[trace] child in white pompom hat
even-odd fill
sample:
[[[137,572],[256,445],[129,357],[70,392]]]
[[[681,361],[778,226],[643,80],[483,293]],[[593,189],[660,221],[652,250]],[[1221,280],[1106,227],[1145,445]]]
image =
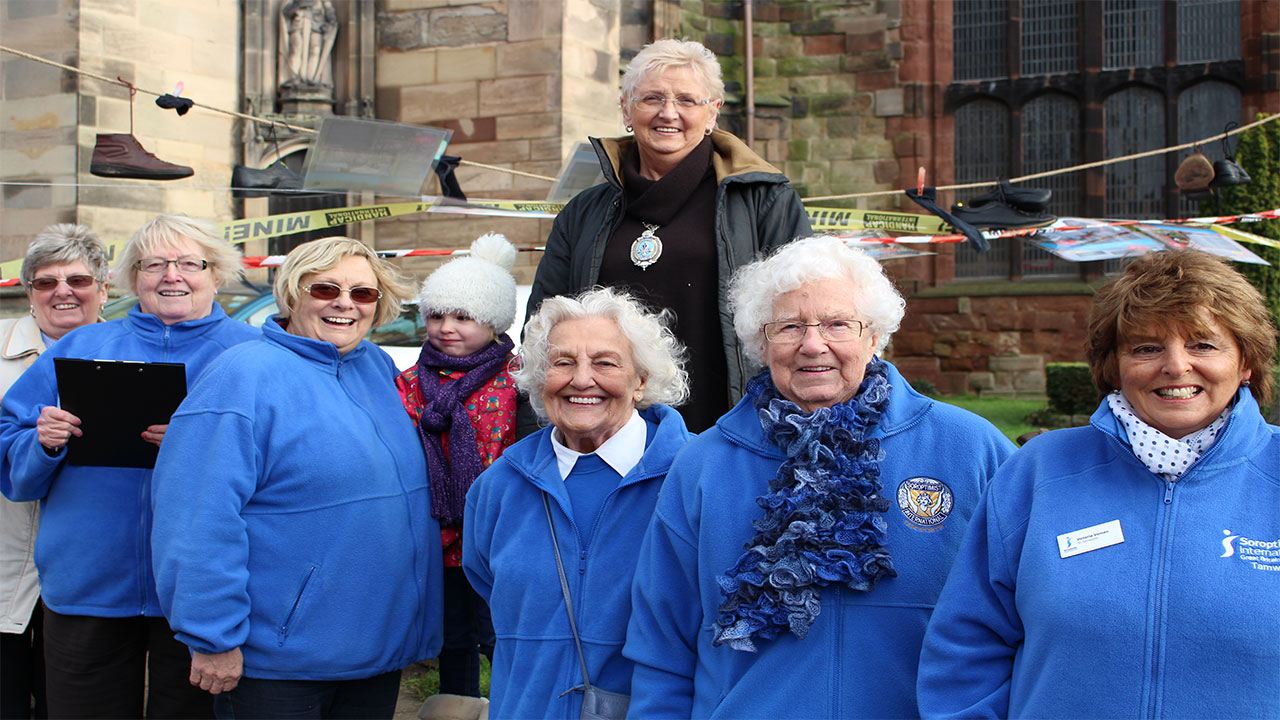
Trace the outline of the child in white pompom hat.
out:
[[[467,582],[461,567],[461,533],[466,493],[475,479],[516,439],[517,387],[507,371],[514,343],[506,334],[514,319],[516,308],[516,283],[510,272],[518,253],[503,235],[488,233],[473,242],[468,256],[456,258],[438,268],[424,282],[417,301],[428,335],[416,366],[403,372],[396,381],[405,408],[417,426],[426,451],[433,514],[440,523],[444,553],[444,645],[439,657],[440,693],[479,697],[479,653],[492,658],[494,639],[488,608]]]

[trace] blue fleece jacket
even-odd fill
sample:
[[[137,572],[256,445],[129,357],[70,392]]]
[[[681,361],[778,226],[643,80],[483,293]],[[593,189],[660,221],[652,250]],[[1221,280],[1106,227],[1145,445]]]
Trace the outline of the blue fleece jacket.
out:
[[[11,386],[0,407],[0,492],[14,501],[41,500],[41,516],[35,551],[45,605],[58,613],[101,617],[160,616],[150,556],[152,470],[146,469],[67,465],[65,448],[50,456],[39,443],[35,426],[42,408],[59,402],[53,358],[60,357],[184,363],[189,387],[202,370],[227,348],[259,336],[260,330],[231,319],[216,302],[210,314],[202,319],[169,325],[135,307],[123,319],[81,327],[65,335]]]
[[[678,449],[691,437],[680,415],[671,408],[657,404],[640,412],[650,428],[650,439],[641,461],[606,496],[592,528],[575,524],[571,502],[559,472],[550,437],[553,428],[545,428],[512,446],[479,478],[468,493],[464,523],[463,567],[474,589],[489,603],[497,639],[492,666],[490,718],[579,718],[581,710],[581,693],[560,694],[582,683],[580,665],[569,626],[541,494],[548,492],[565,570],[575,608],[575,619],[592,684],[610,692],[629,693],[633,665],[620,654],[630,613],[629,593],[638,549],[664,477]]]
[[[756,503],[786,458],[778,446],[766,439],[749,395],[712,427],[687,445],[673,464],[640,553],[633,593],[633,610],[624,655],[636,663],[630,718],[915,718],[915,672],[925,626],[983,486],[1014,447],[996,428],[973,414],[920,396],[891,365],[888,370],[892,391],[888,407],[872,434],[880,439],[884,457],[880,464],[884,495],[894,503],[884,515],[889,527],[887,544],[899,577],[882,579],[871,593],[824,587],[821,611],[804,641],[789,633],[758,642],[756,654],[712,645],[712,630],[723,598],[717,579],[736,561],[763,511]]]
[[[1104,401],[1087,427],[1056,431],[1033,439],[1000,469],[982,501],[931,622],[922,653],[919,681],[919,704],[925,717],[1196,718],[1280,717],[1280,428],[1265,424],[1249,391],[1241,390],[1228,421],[1212,446],[1175,482],[1168,482],[1141,464]],[[1118,520],[1123,542],[1062,558],[1059,536]]]
[[[397,370],[385,352],[365,340],[342,357],[332,343],[291,335],[268,319],[261,340],[232,349],[210,367],[174,416],[156,464],[153,548],[160,601],[179,640],[202,654],[242,649],[245,676],[264,679],[341,680],[371,677],[435,655],[441,646],[442,564],[439,527],[430,514],[430,497],[422,445],[393,385]]]

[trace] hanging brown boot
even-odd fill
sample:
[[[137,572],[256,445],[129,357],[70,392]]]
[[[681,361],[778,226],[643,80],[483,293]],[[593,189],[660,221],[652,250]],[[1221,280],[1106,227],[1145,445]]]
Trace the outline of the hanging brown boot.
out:
[[[91,174],[104,177],[158,180],[172,180],[192,176],[194,171],[191,167],[174,164],[161,160],[151,153],[146,151],[132,134],[117,133],[107,134],[99,133],[97,137],[90,168]]]

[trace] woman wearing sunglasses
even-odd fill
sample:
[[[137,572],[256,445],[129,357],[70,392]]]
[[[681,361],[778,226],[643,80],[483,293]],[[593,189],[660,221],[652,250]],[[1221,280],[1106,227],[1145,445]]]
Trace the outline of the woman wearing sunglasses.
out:
[[[439,527],[433,517],[423,446],[393,384],[397,371],[389,355],[363,338],[372,326],[393,320],[410,291],[391,266],[357,240],[335,236],[303,244],[288,254],[273,288],[281,313],[266,322],[261,339],[233,349],[214,362],[174,416],[157,464],[154,493],[157,518],[152,543],[160,600],[179,639],[191,649],[190,682],[215,695],[215,714],[228,718],[309,717],[392,718],[398,693],[400,669],[437,654],[441,646],[441,551]]]
[[[186,649],[173,638],[156,596],[149,551],[152,514],[150,469],[70,465],[66,446],[71,436],[83,436],[79,418],[60,408],[53,357],[184,363],[188,384],[224,349],[259,335],[257,330],[230,319],[213,300],[217,287],[240,273],[239,254],[223,241],[211,223],[174,215],[160,215],[147,223],[125,244],[115,279],[140,300],[124,319],[88,325],[63,337],[11,386],[0,407],[0,490],[13,501],[43,501],[34,555],[42,585],[48,701],[50,717],[143,717],[145,686],[148,717],[195,717],[211,715],[210,698],[188,686]],[[48,276],[62,279],[53,290],[52,314],[79,314],[69,293],[86,294],[79,276],[94,274],[72,264]],[[135,428],[141,438],[160,446],[167,424]],[[32,291],[49,284],[38,270],[29,280]],[[93,301],[98,304],[106,290],[99,290]]]
[[[30,303],[30,315],[0,321],[0,396],[50,345],[72,329],[95,322],[107,295],[108,265],[104,245],[88,227],[60,223],[43,229],[30,245],[19,274]],[[47,717],[43,672],[42,616],[38,609],[39,583],[32,551],[38,524],[38,502],[12,502],[0,497],[0,718],[30,718],[34,700],[35,717]]]

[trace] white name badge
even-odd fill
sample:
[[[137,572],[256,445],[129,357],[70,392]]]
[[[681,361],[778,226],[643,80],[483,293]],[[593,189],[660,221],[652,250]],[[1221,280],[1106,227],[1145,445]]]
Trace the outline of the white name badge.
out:
[[[1123,543],[1125,539],[1118,519],[1109,522],[1059,535],[1057,539],[1061,557],[1066,558],[1118,544]]]

